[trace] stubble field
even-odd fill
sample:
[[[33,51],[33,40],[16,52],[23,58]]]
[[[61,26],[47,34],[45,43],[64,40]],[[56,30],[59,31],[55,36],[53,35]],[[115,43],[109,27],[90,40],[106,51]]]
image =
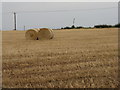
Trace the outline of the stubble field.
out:
[[[118,86],[118,33],[118,29],[116,28],[112,29],[106,28],[108,29],[85,29],[63,30],[54,30],[54,35],[55,35],[54,39],[48,40],[26,40],[24,34],[25,36],[25,31],[3,31],[2,34],[3,35],[2,42],[3,47],[2,48],[3,52],[2,53],[2,62],[3,88],[114,88]]]

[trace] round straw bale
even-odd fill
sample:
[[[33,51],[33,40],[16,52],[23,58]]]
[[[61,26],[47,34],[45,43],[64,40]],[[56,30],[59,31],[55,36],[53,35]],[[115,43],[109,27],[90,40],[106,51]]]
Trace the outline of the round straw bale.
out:
[[[46,39],[52,39],[54,35],[53,36],[53,31],[51,29],[45,28],[41,28],[38,32],[38,38],[39,40]]]
[[[37,37],[39,29],[30,29],[26,31],[25,36],[27,40],[37,40],[38,39],[38,35]]]
[[[54,38],[54,34],[52,29],[50,29],[51,33],[51,38],[50,39]]]

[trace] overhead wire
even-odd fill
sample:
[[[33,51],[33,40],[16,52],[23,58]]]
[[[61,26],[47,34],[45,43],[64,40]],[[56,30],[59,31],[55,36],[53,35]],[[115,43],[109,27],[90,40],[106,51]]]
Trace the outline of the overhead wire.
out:
[[[77,9],[63,10],[53,10],[45,11],[47,10],[41,11],[21,11],[7,12],[1,12],[5,14],[6,13],[15,13],[13,12],[20,13],[46,13],[59,12],[71,12],[84,11],[97,10],[104,10],[109,9],[118,8],[120,7],[108,7],[104,8],[99,8],[85,9]]]

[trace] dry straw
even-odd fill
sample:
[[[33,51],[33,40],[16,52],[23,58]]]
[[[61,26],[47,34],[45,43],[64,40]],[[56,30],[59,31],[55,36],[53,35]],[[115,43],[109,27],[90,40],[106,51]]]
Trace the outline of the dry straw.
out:
[[[39,29],[30,29],[26,31],[25,36],[27,40],[37,40],[38,38],[38,33]]]
[[[38,38],[39,40],[48,39],[52,39],[54,36],[53,31],[51,29],[45,28],[41,28],[38,32]]]

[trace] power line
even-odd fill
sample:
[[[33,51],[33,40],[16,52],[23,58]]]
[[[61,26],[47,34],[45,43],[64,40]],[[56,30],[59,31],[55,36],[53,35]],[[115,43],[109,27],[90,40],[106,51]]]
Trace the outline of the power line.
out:
[[[20,11],[17,13],[43,13],[56,12],[67,12],[76,11],[74,12],[79,11],[84,11],[97,10],[103,10],[115,8],[119,8],[117,7],[108,7],[106,8],[101,8],[89,9],[78,9],[66,10],[60,10],[48,11]]]
[[[73,12],[80,11],[84,11],[97,10],[104,10],[108,9],[119,8],[117,7],[109,7],[105,8],[100,8],[88,9],[78,9],[66,10],[59,10],[47,11],[19,11],[15,13],[45,13],[58,12],[68,12],[75,11]],[[14,13],[12,12],[2,12],[5,13]]]

